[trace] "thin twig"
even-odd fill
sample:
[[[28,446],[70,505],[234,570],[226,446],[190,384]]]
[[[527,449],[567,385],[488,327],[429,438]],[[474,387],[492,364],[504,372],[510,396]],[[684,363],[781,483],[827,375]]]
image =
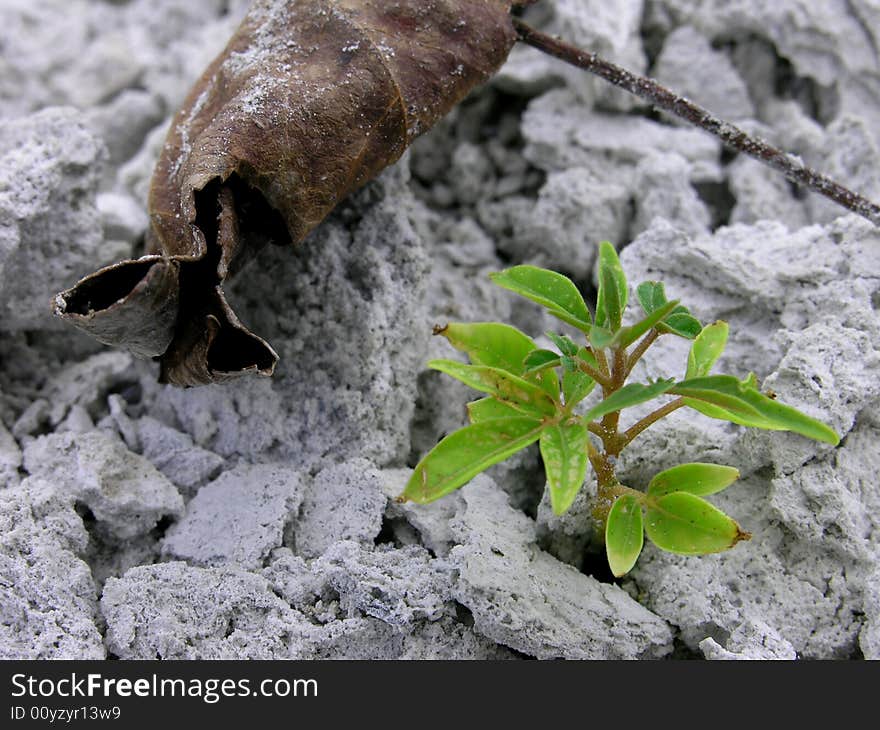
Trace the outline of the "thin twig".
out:
[[[515,16],[513,22],[521,41],[563,61],[593,73],[615,85],[646,100],[656,107],[673,114],[721,139],[727,146],[750,156],[782,173],[789,180],[822,195],[869,220],[875,225],[880,226],[880,206],[852,191],[830,178],[811,169],[798,157],[787,153],[717,117],[707,110],[664,87],[652,79],[637,75],[592,53],[583,50],[536,30]]]
[[[645,430],[652,425],[664,417],[686,405],[685,398],[678,398],[652,412],[636,423],[624,432],[621,439],[619,450],[623,449]]]
[[[652,328],[649,332],[639,343],[631,353],[627,362],[625,370],[625,377],[628,377],[636,364],[655,341],[659,338],[660,334],[656,328]]]

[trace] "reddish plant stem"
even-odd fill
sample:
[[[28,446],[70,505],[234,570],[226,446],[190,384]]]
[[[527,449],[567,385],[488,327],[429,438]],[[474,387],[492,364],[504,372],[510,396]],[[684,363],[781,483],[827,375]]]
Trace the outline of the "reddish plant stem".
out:
[[[880,207],[864,197],[805,165],[798,157],[787,153],[717,117],[704,108],[662,86],[652,79],[635,74],[590,52],[585,51],[536,30],[515,16],[513,22],[521,41],[565,62],[593,73],[613,84],[648,101],[655,107],[671,113],[719,138],[726,146],[743,153],[779,171],[789,180],[803,186],[864,217],[875,225],[880,227]]]

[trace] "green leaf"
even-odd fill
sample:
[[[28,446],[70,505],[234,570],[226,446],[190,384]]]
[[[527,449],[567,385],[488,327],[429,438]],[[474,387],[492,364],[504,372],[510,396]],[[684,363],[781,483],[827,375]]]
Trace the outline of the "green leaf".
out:
[[[627,385],[613,393],[588,411],[583,417],[585,421],[594,421],[609,413],[639,404],[657,397],[670,390],[675,384],[673,379],[662,380],[649,384],[641,384],[635,383]]]
[[[499,418],[510,418],[523,417],[523,412],[490,396],[468,403],[466,407],[471,424]]]
[[[456,361],[439,359],[429,361],[427,366],[453,377],[475,389],[489,394],[527,415],[539,418],[556,413],[557,408],[554,400],[540,386],[498,368],[464,364]]]
[[[626,494],[617,498],[610,509],[606,523],[605,536],[606,552],[610,568],[615,577],[621,577],[631,570],[642,550],[644,543],[644,529],[641,503],[635,495]]]
[[[748,540],[752,535],[743,531],[735,521],[706,501],[692,494],[684,492],[675,492],[656,499],[648,499],[645,529],[649,538],[662,550],[685,555],[699,555],[722,551],[732,547],[741,540]]]
[[[598,294],[595,323],[614,332],[620,328],[623,314],[627,304],[628,296],[628,287],[626,278],[614,247],[607,241],[599,244]]]
[[[594,388],[596,384],[592,378],[584,373],[577,370],[563,373],[562,384],[562,389],[565,406],[571,406],[575,405],[584,399]]]
[[[656,309],[646,317],[630,326],[619,330],[612,344],[621,347],[627,347],[633,343],[657,325],[679,305],[677,301],[668,302]]]
[[[585,480],[588,463],[588,451],[589,434],[586,424],[576,423],[548,426],[541,435],[540,448],[549,488],[552,508],[555,514],[560,515],[568,510]]]
[[[527,418],[492,419],[465,427],[449,435],[441,441],[419,462],[399,499],[423,504],[431,502],[452,492],[489,467],[503,460],[539,439],[544,426],[540,421]]]
[[[667,301],[664,284],[656,281],[649,281],[639,284],[636,291],[638,300],[646,314],[651,314],[659,308],[665,305]]]
[[[549,367],[555,367],[561,365],[559,354],[550,350],[538,349],[529,353],[523,361],[524,373],[529,374],[535,373],[543,370]]]
[[[524,359],[538,347],[530,337],[514,327],[502,323],[488,322],[486,323],[451,323],[441,328],[435,328],[435,334],[444,336],[453,347],[466,353],[473,364],[502,369],[515,375],[524,375]],[[558,396],[558,379],[554,373],[543,373],[536,378],[542,388],[553,398]]]
[[[568,356],[573,356],[577,354],[579,348],[569,337],[551,332],[547,332],[546,335],[556,346],[563,355]]]
[[[685,492],[698,496],[704,496],[720,492],[734,482],[739,476],[739,471],[732,467],[706,463],[687,463],[665,470],[655,475],[648,485],[647,495],[658,498],[674,492]]]
[[[590,344],[597,350],[602,350],[612,346],[615,340],[615,335],[616,333],[604,327],[594,325],[589,335]]]
[[[547,308],[554,316],[586,333],[590,330],[592,321],[584,299],[572,281],[561,274],[534,266],[523,265],[490,274],[491,280],[502,287],[519,294]]]
[[[686,379],[707,376],[711,369],[722,353],[726,345],[729,328],[726,322],[720,321],[704,327],[694,341],[689,352]]]
[[[657,325],[657,329],[664,333],[669,333],[691,340],[698,336],[702,328],[701,323],[688,312],[687,308],[680,306],[664,319],[665,320]]]
[[[684,397],[688,406],[710,417],[735,423],[745,426],[771,430],[791,431],[813,439],[835,445],[839,444],[839,437],[829,426],[793,408],[768,397],[755,388],[752,380],[740,381],[730,375],[715,375],[685,380],[675,385],[669,392]]]

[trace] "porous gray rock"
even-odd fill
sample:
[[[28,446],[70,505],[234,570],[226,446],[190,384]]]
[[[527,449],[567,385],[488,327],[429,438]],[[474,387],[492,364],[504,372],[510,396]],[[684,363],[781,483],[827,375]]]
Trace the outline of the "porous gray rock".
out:
[[[7,487],[13,486],[18,483],[18,471],[22,461],[22,453],[16,441],[1,420],[0,422],[0,489]]]
[[[573,167],[564,171],[548,173],[546,182],[539,192],[537,201],[511,199],[509,217],[514,233],[507,242],[502,243],[501,249],[515,260],[569,273],[577,280],[588,279],[595,260],[598,242],[606,240],[621,241],[627,228],[627,217],[630,194],[627,188],[610,180],[600,178],[589,168]]]
[[[107,624],[106,643],[111,654],[123,659],[272,659],[289,658],[291,637],[304,629],[309,622],[270,590],[265,579],[236,567],[212,568],[189,567],[181,561],[133,568],[120,578],[110,578],[105,586],[100,605]]]
[[[387,499],[383,492],[381,475],[369,461],[357,459],[326,468],[319,472],[306,488],[300,513],[291,526],[296,552],[306,557],[316,557],[323,554],[334,543],[345,540],[352,540],[371,544],[380,532]]]
[[[100,607],[107,623],[108,651],[124,659],[290,659],[333,658],[368,659],[425,658],[510,658],[510,653],[479,636],[448,613],[454,609],[434,592],[437,570],[431,568],[425,553],[416,549],[371,553],[352,543],[339,543],[333,554],[319,560],[313,568],[286,549],[278,550],[262,576],[235,567],[199,568],[176,562],[134,568],[121,577],[107,580]]]
[[[875,498],[864,477],[876,469],[871,445],[876,441],[873,413],[880,394],[877,383],[880,360],[875,345],[879,322],[873,302],[880,274],[876,230],[852,216],[790,232],[778,223],[736,226],[691,241],[658,224],[623,252],[624,267],[638,278],[666,280],[670,296],[679,297],[706,321],[716,316],[731,320],[729,355],[716,370],[728,372],[727,364],[750,365],[779,399],[829,423],[845,440],[837,449],[791,434],[730,429],[717,441],[708,430],[702,434],[708,458],[691,459],[697,452],[683,420],[673,419],[639,438],[639,457],[622,468],[648,477],[650,464],[665,468],[671,452],[682,460],[706,460],[738,466],[744,479],[717,497],[718,504],[754,534],[752,540],[716,557],[682,558],[647,547],[633,574],[636,588],[648,607],[679,627],[685,644],[711,658],[851,657],[856,653],[860,632],[870,638],[870,628],[863,628],[868,596],[867,582],[876,560]],[[657,350],[670,376],[671,353]]]
[[[221,456],[195,445],[190,436],[175,429],[150,416],[145,416],[135,420],[129,417],[124,399],[117,395],[112,395],[107,399],[113,422],[129,449],[140,453],[146,458],[187,496],[192,496],[203,483],[219,475],[225,461]]]
[[[282,464],[240,464],[200,489],[187,506],[185,515],[168,530],[162,542],[162,552],[165,557],[202,565],[218,565],[233,563],[247,569],[259,568],[270,551],[282,544],[284,526],[292,519],[302,500],[303,487],[301,475]]]
[[[59,328],[51,314],[51,299],[56,292],[70,285],[77,272],[116,252],[103,252],[100,220],[94,201],[99,179],[99,167],[105,151],[100,141],[89,132],[81,114],[71,108],[52,108],[18,120],[0,119],[0,328],[5,330]]]
[[[601,659],[659,658],[672,651],[672,631],[665,621],[639,604],[617,586],[602,583],[557,560],[537,547],[535,525],[530,519],[510,506],[506,495],[487,476],[477,478],[462,492],[467,508],[452,524],[459,543],[450,553],[450,561],[459,575],[452,595],[471,611],[478,632],[502,644],[536,658]]]
[[[544,31],[599,54],[636,72],[644,72],[646,65],[646,59],[640,36],[640,28],[644,7],[644,0],[619,0],[612,5],[598,0],[556,0],[552,3],[543,3],[529,10],[527,20]],[[514,47],[507,64],[501,69],[495,82],[501,87],[516,93],[533,95],[563,80],[576,94],[587,108],[597,104],[605,108],[629,111],[635,104],[634,98],[579,70],[569,67],[527,46],[519,45]]]
[[[41,479],[29,478],[19,485],[0,490],[0,659],[102,659],[106,655],[97,626],[98,617],[96,588],[88,566],[79,556],[85,551],[89,538],[74,508],[74,495]]]
[[[728,57],[723,53],[712,48],[708,39],[694,28],[686,25],[675,29],[665,38],[662,49],[652,70],[652,76],[677,93],[691,99],[717,116],[733,122],[754,117],[755,111],[746,86]]]
[[[819,87],[835,89],[836,98],[831,109],[858,114],[868,120],[872,129],[877,129],[877,119],[880,109],[879,103],[880,75],[876,60],[878,10],[870,3],[848,3],[843,0],[817,4],[808,0],[768,3],[754,0],[732,3],[719,0],[697,3],[686,0],[662,0],[661,4],[672,24],[693,26],[705,37],[711,39],[741,39],[756,37],[772,43],[780,56],[790,62],[798,75],[814,80]]]
[[[627,170],[649,155],[660,153],[677,153],[692,165],[687,178],[693,181],[718,181],[722,177],[719,165],[720,144],[716,139],[698,130],[687,128],[670,128],[642,117],[593,112],[587,115],[571,91],[557,88],[531,101],[522,118],[522,134],[526,143],[523,153],[532,164],[545,171],[561,170],[577,167],[616,171],[610,181],[626,180]]]
[[[113,538],[122,540],[146,534],[163,518],[180,516],[183,511],[183,501],[175,487],[144,458],[129,451],[121,441],[103,432],[76,434],[68,432],[40,437],[26,444],[24,450],[24,468],[33,476],[38,476],[66,490],[91,511],[100,529]]]
[[[307,468],[338,461],[341,453],[368,458],[380,465],[404,461],[408,452],[408,433],[429,326],[425,305],[427,253],[409,220],[411,195],[405,186],[407,172],[400,167],[390,170],[356,196],[297,249],[272,247],[235,280],[229,296],[241,317],[254,331],[266,334],[281,357],[273,379],[243,379],[235,383],[188,390],[166,388],[157,394],[198,445],[223,455],[240,454],[249,458],[285,458]],[[346,219],[353,221],[353,231],[347,230]]]
[[[689,181],[691,166],[684,157],[676,153],[647,155],[636,167],[633,186],[643,193],[638,199],[635,218],[631,223],[629,234],[634,236],[649,228],[655,217],[663,218],[688,235],[695,236],[708,232],[712,215]],[[621,241],[621,236],[607,240]]]

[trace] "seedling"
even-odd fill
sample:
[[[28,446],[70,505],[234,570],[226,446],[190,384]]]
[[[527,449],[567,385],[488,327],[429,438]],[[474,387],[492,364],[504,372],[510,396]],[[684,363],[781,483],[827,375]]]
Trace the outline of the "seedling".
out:
[[[719,321],[704,327],[679,301],[668,301],[663,283],[651,281],[638,285],[636,292],[643,314],[633,325],[623,325],[630,290],[614,246],[604,241],[599,248],[598,293],[594,318],[573,282],[559,273],[531,266],[518,266],[490,275],[494,282],[543,306],[555,317],[579,331],[580,343],[563,334],[546,333],[557,349],[543,349],[518,329],[502,323],[452,323],[434,330],[470,358],[470,365],[447,359],[431,360],[428,365],[488,395],[467,405],[470,424],[446,437],[418,463],[399,500],[429,503],[453,492],[484,470],[538,441],[553,511],[560,515],[568,511],[591,469],[598,483],[592,515],[604,528],[607,557],[613,574],[619,578],[631,570],[642,550],[645,535],[662,550],[689,556],[725,551],[751,535],[704,498],[728,487],[740,476],[734,467],[704,463],[682,464],[654,475],[644,491],[620,483],[614,471],[618,456],[650,426],[680,408],[690,408],[703,415],[747,427],[787,431],[836,445],[840,439],[830,427],[760,391],[754,373],[741,380],[731,375],[709,374],[728,341],[728,323]],[[683,380],[663,379],[645,383],[627,383],[636,364],[660,337],[676,336],[692,341]],[[624,430],[620,426],[621,411],[660,398],[665,402]],[[583,402],[598,385],[602,398],[589,407]]]

